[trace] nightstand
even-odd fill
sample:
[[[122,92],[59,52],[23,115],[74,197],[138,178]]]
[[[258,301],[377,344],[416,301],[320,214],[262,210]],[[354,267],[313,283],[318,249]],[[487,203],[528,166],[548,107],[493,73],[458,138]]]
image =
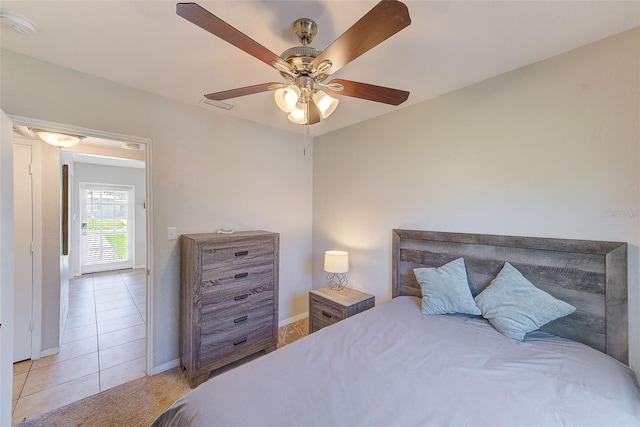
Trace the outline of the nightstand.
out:
[[[309,292],[309,332],[312,333],[346,318],[357,314],[375,306],[375,296],[354,289],[346,288],[338,291],[330,289],[328,286],[318,289],[314,289]]]

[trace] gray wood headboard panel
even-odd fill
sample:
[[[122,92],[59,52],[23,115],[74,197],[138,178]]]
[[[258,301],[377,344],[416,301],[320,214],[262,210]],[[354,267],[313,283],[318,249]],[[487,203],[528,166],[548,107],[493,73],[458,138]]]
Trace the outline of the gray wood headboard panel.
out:
[[[573,305],[577,308],[573,314],[550,323],[542,328],[556,335],[581,342],[628,364],[627,258],[627,243],[613,242],[558,239],[422,231],[413,230],[393,230],[392,271],[393,298],[403,295],[421,296],[420,288],[413,273],[415,267],[437,267],[460,257],[464,257],[471,289],[474,296],[483,290],[499,272],[505,262],[509,262],[536,286],[552,295]]]

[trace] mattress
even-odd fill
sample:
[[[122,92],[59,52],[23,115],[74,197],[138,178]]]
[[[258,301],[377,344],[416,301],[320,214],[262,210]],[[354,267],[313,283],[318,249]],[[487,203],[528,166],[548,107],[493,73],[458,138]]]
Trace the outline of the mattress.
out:
[[[502,335],[481,317],[457,315],[427,316],[420,313],[420,298],[399,297],[389,302],[328,327],[265,356],[211,379],[180,399],[158,418],[152,426],[511,426],[640,426],[640,393],[634,373],[622,363],[590,347],[543,332],[530,333],[524,342],[515,341]]]

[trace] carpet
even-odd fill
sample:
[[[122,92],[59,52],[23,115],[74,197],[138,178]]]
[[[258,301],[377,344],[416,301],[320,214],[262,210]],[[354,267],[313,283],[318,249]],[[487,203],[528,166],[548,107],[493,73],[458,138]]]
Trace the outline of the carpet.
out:
[[[142,426],[148,427],[158,416],[176,400],[190,390],[186,376],[180,368],[175,368],[159,374],[138,379],[121,385],[52,411],[18,424],[19,427],[61,427],[84,426],[100,427],[129,426],[133,427]]]

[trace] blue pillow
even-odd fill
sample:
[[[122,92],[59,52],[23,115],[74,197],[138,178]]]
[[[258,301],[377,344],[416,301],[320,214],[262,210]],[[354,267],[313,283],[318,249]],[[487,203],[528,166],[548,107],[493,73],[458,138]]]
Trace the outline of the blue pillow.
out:
[[[436,268],[417,268],[413,270],[422,292],[422,313],[430,315],[461,313],[476,315],[480,315],[481,313],[474,301],[469,287],[466,270],[463,258],[459,258],[440,267]]]
[[[538,329],[549,322],[568,315],[574,312],[577,308],[567,303],[557,299],[536,287],[509,263],[505,263],[501,271],[485,290],[475,297],[475,302],[482,312],[482,316],[488,320],[499,332],[513,339],[522,341],[527,333]]]

